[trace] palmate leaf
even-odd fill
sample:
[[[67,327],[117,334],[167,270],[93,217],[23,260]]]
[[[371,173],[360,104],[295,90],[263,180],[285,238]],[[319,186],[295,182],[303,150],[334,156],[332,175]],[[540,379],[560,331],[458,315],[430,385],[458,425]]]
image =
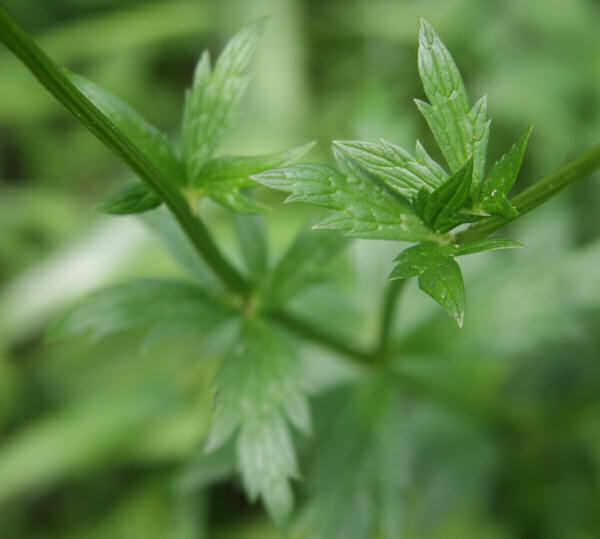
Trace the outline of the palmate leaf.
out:
[[[487,101],[485,97],[479,100],[472,109],[461,75],[451,55],[428,22],[421,18],[419,41],[418,66],[424,89],[430,103],[415,99],[418,108],[426,120],[452,172],[459,170],[468,158],[472,156],[474,164],[472,193],[475,199],[483,178],[490,122],[487,117]]]
[[[264,19],[247,26],[229,41],[219,57],[213,71],[211,67],[208,52],[204,52],[195,70],[193,84],[186,96],[183,120],[183,155],[187,167],[188,181],[194,185],[202,168],[207,163],[223,136],[230,128],[237,117],[242,98],[250,79],[248,67],[264,25]]]
[[[238,431],[236,442],[237,463],[242,475],[244,487],[252,501],[260,496],[269,512],[276,522],[283,523],[292,511],[293,499],[289,483],[290,479],[298,476],[298,468],[287,420],[304,433],[310,432],[310,419],[308,405],[302,386],[299,365],[292,351],[282,339],[269,327],[259,320],[248,320],[243,327],[235,345],[225,360],[217,377],[214,418],[206,445],[206,451],[216,450]]]
[[[311,164],[307,164],[272,170],[251,177],[258,182],[272,188],[292,193],[285,202],[306,202],[336,211],[332,216],[317,224],[315,228],[323,228],[339,230],[347,236],[374,239],[391,239],[405,241],[419,241],[432,239],[432,234],[414,212],[408,201],[390,190],[385,184],[372,175],[358,167],[352,160],[339,151],[334,151],[343,173],[330,166]]]
[[[145,342],[148,344],[169,336],[193,334],[197,333],[204,334],[215,330],[235,316],[235,311],[209,296],[206,292],[194,284],[181,281],[162,279],[141,279],[112,286],[89,295],[65,313],[50,329],[48,335],[52,339],[59,339],[81,335],[88,335],[97,340],[115,333],[138,328],[146,330]]]

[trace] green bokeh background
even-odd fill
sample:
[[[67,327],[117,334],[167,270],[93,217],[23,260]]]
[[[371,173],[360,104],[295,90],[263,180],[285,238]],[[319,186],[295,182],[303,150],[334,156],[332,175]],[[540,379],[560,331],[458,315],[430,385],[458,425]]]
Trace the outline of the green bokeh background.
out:
[[[86,292],[131,276],[173,276],[182,273],[147,229],[134,218],[106,219],[92,207],[131,178],[130,172],[60,107],[4,47],[0,47],[0,538],[282,538],[258,505],[248,504],[226,458],[206,461],[201,448],[210,418],[211,383],[218,361],[191,339],[140,353],[135,336],[126,334],[100,342],[44,343],[46,325],[66,306]],[[123,97],[166,133],[177,133],[185,89],[200,51],[209,47],[214,58],[229,36],[246,23],[267,13],[271,18],[254,63],[255,74],[239,125],[226,140],[222,153],[260,154],[317,139],[311,160],[328,162],[330,139],[387,139],[409,148],[418,136],[435,155],[433,140],[411,99],[423,96],[416,68],[418,16],[426,16],[452,51],[473,99],[487,92],[492,126],[489,156],[498,157],[530,123],[536,125],[516,191],[549,173],[600,140],[600,2],[593,0],[424,0],[161,0],[4,0],[4,4],[36,38],[53,59]],[[402,406],[387,428],[401,434],[400,451],[390,459],[389,473],[406,476],[401,516],[406,538],[592,538],[600,535],[600,177],[597,173],[513,225],[506,233],[525,243],[528,249],[469,257],[464,264],[467,298],[465,328],[461,330],[411,284],[401,302],[394,336],[399,358],[427,383],[428,391],[406,387]],[[299,300],[297,309],[336,327],[339,333],[368,343],[376,330],[376,304],[398,244],[356,241],[343,261],[342,279]],[[340,359],[308,347],[300,351],[314,378],[315,439],[301,442],[301,463],[307,475],[297,485],[299,516],[311,502],[311,473],[340,486],[351,469],[323,470],[309,463],[332,449],[316,442],[329,414],[350,397],[356,373]],[[281,198],[260,188],[257,195],[273,205],[270,239],[274,252],[281,252],[311,210],[302,206],[280,207]],[[205,209],[210,226],[231,257],[236,258],[230,214],[211,205]],[[384,529],[364,536],[356,526],[353,532],[329,537],[388,537]],[[337,515],[351,522],[357,515],[342,505]],[[293,537],[313,537],[298,524]]]

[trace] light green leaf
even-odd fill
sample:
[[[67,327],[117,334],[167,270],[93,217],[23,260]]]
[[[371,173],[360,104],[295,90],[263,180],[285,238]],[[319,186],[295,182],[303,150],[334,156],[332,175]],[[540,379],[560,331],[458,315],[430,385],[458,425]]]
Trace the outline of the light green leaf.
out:
[[[304,431],[308,429],[308,404],[303,392],[299,365],[291,349],[273,330],[259,321],[248,321],[242,329],[237,342],[224,362],[216,380],[217,388],[213,423],[206,445],[206,451],[212,451],[220,447],[239,429],[236,444],[238,465],[241,472],[244,486],[251,500],[262,497],[267,509],[276,522],[281,523],[286,520],[292,509],[292,494],[288,480],[298,476],[297,463],[289,429],[284,419],[285,415]],[[298,414],[298,406],[303,410]],[[289,410],[295,411],[290,416]]]
[[[416,195],[421,188],[432,190],[439,186],[447,177],[446,172],[429,156],[421,145],[417,143],[416,157],[399,147],[385,141],[380,144],[356,141],[333,141],[334,146],[357,162],[363,168],[377,177],[406,198],[410,198]]]
[[[138,213],[142,213],[155,208],[162,204],[162,200],[144,184],[140,183],[136,183],[125,186],[103,203],[96,207],[100,212],[116,215],[124,215]]]
[[[488,238],[461,245],[455,246],[451,245],[444,248],[444,252],[452,256],[460,256],[492,250],[512,248],[520,248],[525,247],[520,243],[512,240],[501,238]]]
[[[195,70],[193,84],[186,96],[183,120],[183,154],[187,169],[189,183],[196,184],[200,171],[210,158],[226,132],[230,129],[237,117],[242,98],[250,79],[248,67],[264,25],[264,19],[247,26],[229,41],[212,70],[208,53],[204,52]]]
[[[346,247],[347,242],[337,234],[327,230],[311,230],[307,228],[302,228],[288,249],[279,261],[269,276],[265,289],[263,302],[270,306],[278,306],[286,302],[307,287],[323,280],[325,266]]]
[[[245,215],[269,212],[269,207],[256,201],[246,194],[232,183],[224,182],[215,185],[206,190],[206,194],[216,202],[222,206],[238,214]]]
[[[464,285],[461,271],[459,265],[451,257],[445,257],[419,275],[418,282],[420,288],[442,306],[455,320],[460,328],[462,327],[464,316],[465,296]]]
[[[398,195],[389,191],[384,184],[372,177],[368,177],[363,173],[347,176],[330,166],[311,164],[305,164],[268,171],[252,177],[257,181],[271,188],[292,193],[285,202],[306,202],[337,211],[334,215],[318,224],[317,227],[340,230],[347,236],[376,239],[391,239],[405,241],[418,241],[431,239],[432,235],[413,211],[409,203]]]
[[[183,165],[177,156],[172,146],[165,135],[149,123],[135,110],[116,96],[104,90],[95,84],[81,76],[73,73],[67,73],[71,80],[79,90],[115,124],[144,154],[153,163],[158,167],[163,174],[179,185],[183,185],[185,181],[185,171]]]
[[[314,146],[314,141],[304,145],[281,152],[255,156],[225,156],[210,160],[201,170],[196,180],[198,185],[202,185],[226,181],[241,180],[237,187],[251,187],[256,184],[249,177],[269,169],[289,165],[300,159]]]
[[[268,249],[265,223],[261,216],[236,216],[236,226],[237,236],[241,251],[248,270],[255,279],[263,277],[267,269],[268,263]]]
[[[470,158],[462,168],[441,185],[430,193],[423,189],[419,193],[414,205],[415,211],[420,215],[424,222],[430,226],[437,232],[447,232],[461,222],[460,211],[469,200],[472,177],[472,162]]]
[[[147,329],[147,338],[156,341],[165,336],[210,332],[234,317],[235,312],[209,296],[200,288],[192,283],[162,279],[141,279],[105,288],[92,294],[81,301],[64,314],[50,329],[48,335],[52,339],[60,339],[86,334],[97,340],[118,332],[140,328]]]
[[[472,147],[473,167],[473,178],[471,188],[471,197],[474,201],[478,200],[480,189],[485,176],[485,167],[491,120],[488,119],[487,106],[487,96],[483,96],[473,107],[470,113],[470,118],[473,128],[472,138],[471,143]]]
[[[483,183],[480,196],[482,208],[489,213],[493,215],[500,215],[510,218],[516,217],[518,213],[511,203],[506,199],[515,182],[521,167],[526,147],[534,126],[530,126],[512,147],[495,163],[486,179]]]

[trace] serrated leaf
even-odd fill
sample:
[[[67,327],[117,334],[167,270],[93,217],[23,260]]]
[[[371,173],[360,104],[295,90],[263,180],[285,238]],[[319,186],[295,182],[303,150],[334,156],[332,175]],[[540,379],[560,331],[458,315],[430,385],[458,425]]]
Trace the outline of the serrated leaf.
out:
[[[488,238],[461,245],[456,246],[452,245],[444,247],[444,252],[452,256],[460,256],[478,253],[490,250],[513,248],[521,248],[525,246],[518,242],[509,239],[499,238]]]
[[[236,216],[236,228],[237,236],[241,251],[248,270],[254,278],[262,278],[267,270],[268,262],[268,249],[265,223],[261,216],[255,215],[251,216]]]
[[[155,208],[162,204],[162,200],[144,184],[140,183],[136,183],[125,186],[103,203],[97,206],[98,210],[105,213],[115,215],[125,215],[129,214],[142,213]]]
[[[183,154],[187,169],[189,183],[195,184],[201,169],[207,163],[223,136],[232,126],[238,114],[242,98],[250,79],[248,72],[249,63],[265,23],[261,20],[247,26],[229,41],[217,61],[213,71],[211,69],[209,55],[204,52],[196,68],[192,86],[186,95],[184,110],[182,133]]]
[[[263,302],[271,307],[278,306],[288,301],[305,288],[323,280],[325,266],[347,246],[347,242],[337,234],[324,230],[311,230],[305,227],[301,229],[295,239],[274,268],[270,275],[265,288]]]
[[[183,185],[185,181],[185,171],[182,163],[177,156],[172,146],[165,135],[145,120],[139,113],[119,98],[79,75],[67,72],[68,76],[78,89],[116,125],[144,154],[150,160],[160,169],[163,174],[179,185]]]
[[[214,330],[235,316],[235,312],[209,296],[205,291],[191,283],[162,279],[141,279],[112,286],[89,295],[65,313],[49,330],[48,337],[52,339],[61,339],[81,335],[88,335],[97,340],[118,332],[140,328],[145,328],[152,341],[157,341],[161,335],[180,335],[196,333],[204,333]]]
[[[421,144],[417,143],[416,157],[399,147],[385,141],[380,144],[356,141],[333,141],[334,146],[354,160],[363,168],[376,176],[400,194],[407,198],[414,197],[423,186],[429,190],[433,190],[447,178],[447,174],[425,151]]]
[[[201,170],[197,179],[198,185],[237,180],[241,183],[235,183],[239,187],[251,187],[255,185],[249,177],[269,169],[289,165],[300,159],[314,146],[314,141],[304,145],[281,152],[255,156],[225,156],[210,160]]]
[[[404,279],[420,275],[430,268],[443,262],[446,255],[441,245],[431,242],[427,242],[405,249],[394,261],[398,263],[390,275],[390,279]]]
[[[450,257],[445,257],[419,275],[418,279],[419,287],[443,307],[455,320],[460,328],[462,327],[464,316],[465,296],[464,285],[461,271],[459,265]]]
[[[489,213],[493,215],[500,215],[510,218],[516,217],[518,213],[511,203],[506,199],[515,182],[521,167],[526,147],[534,126],[530,126],[512,147],[495,163],[486,179],[483,183],[480,196],[482,208]]]
[[[298,401],[303,401],[303,407],[307,409],[306,399],[301,386],[299,365],[291,349],[273,330],[259,321],[248,321],[244,326],[234,347],[224,362],[216,381],[217,388],[213,422],[206,446],[206,452],[220,448],[239,428],[236,444],[237,457],[245,489],[252,500],[261,497],[274,520],[281,523],[288,517],[292,507],[292,496],[288,480],[298,476],[296,459],[289,429],[284,419],[291,401],[295,410]]]
[[[437,232],[447,232],[459,223],[458,217],[462,208],[466,205],[469,200],[472,177],[472,162],[470,158],[462,168],[436,189],[430,193],[422,189],[419,193],[414,203],[415,211],[420,215],[424,222],[430,226]]]
[[[305,202],[337,211],[334,215],[318,224],[317,227],[339,230],[348,236],[375,239],[392,239],[406,241],[418,241],[431,239],[431,233],[414,213],[408,202],[398,195],[391,193],[379,182],[362,174],[357,177],[344,175],[334,168],[327,165],[305,164],[268,171],[252,177],[257,181],[269,187],[292,193],[285,202]]]
[[[459,170],[468,158],[472,157],[474,162],[473,181],[471,192],[473,200],[477,200],[477,195],[483,179],[490,125],[487,113],[487,97],[482,97],[472,108],[460,73],[450,53],[428,22],[421,18],[418,61],[419,70],[425,93],[431,103],[415,100],[417,107],[426,120],[452,172]]]

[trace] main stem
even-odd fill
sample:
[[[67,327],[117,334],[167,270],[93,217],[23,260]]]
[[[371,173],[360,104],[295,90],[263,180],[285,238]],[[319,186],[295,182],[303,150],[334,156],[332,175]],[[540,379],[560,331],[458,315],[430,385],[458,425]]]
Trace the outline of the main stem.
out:
[[[160,171],[118,127],[78,90],[65,74],[35,43],[26,32],[0,4],[0,39],[27,67],[47,90],[60,102],[100,140],[134,171],[150,188],[158,194],[172,213],[187,236],[198,252],[227,287],[234,292],[246,295],[249,289],[248,283],[230,263],[225,259],[215,244],[203,222],[193,215],[187,202],[173,182]]]
[[[512,199],[511,202],[520,214],[514,218],[506,218],[498,216],[487,218],[472,225],[466,230],[455,237],[457,243],[465,243],[486,237],[491,233],[501,228],[515,219],[539,206],[557,194],[569,185],[590,174],[600,166],[600,143],[577,158],[547,177],[537,182]]]

